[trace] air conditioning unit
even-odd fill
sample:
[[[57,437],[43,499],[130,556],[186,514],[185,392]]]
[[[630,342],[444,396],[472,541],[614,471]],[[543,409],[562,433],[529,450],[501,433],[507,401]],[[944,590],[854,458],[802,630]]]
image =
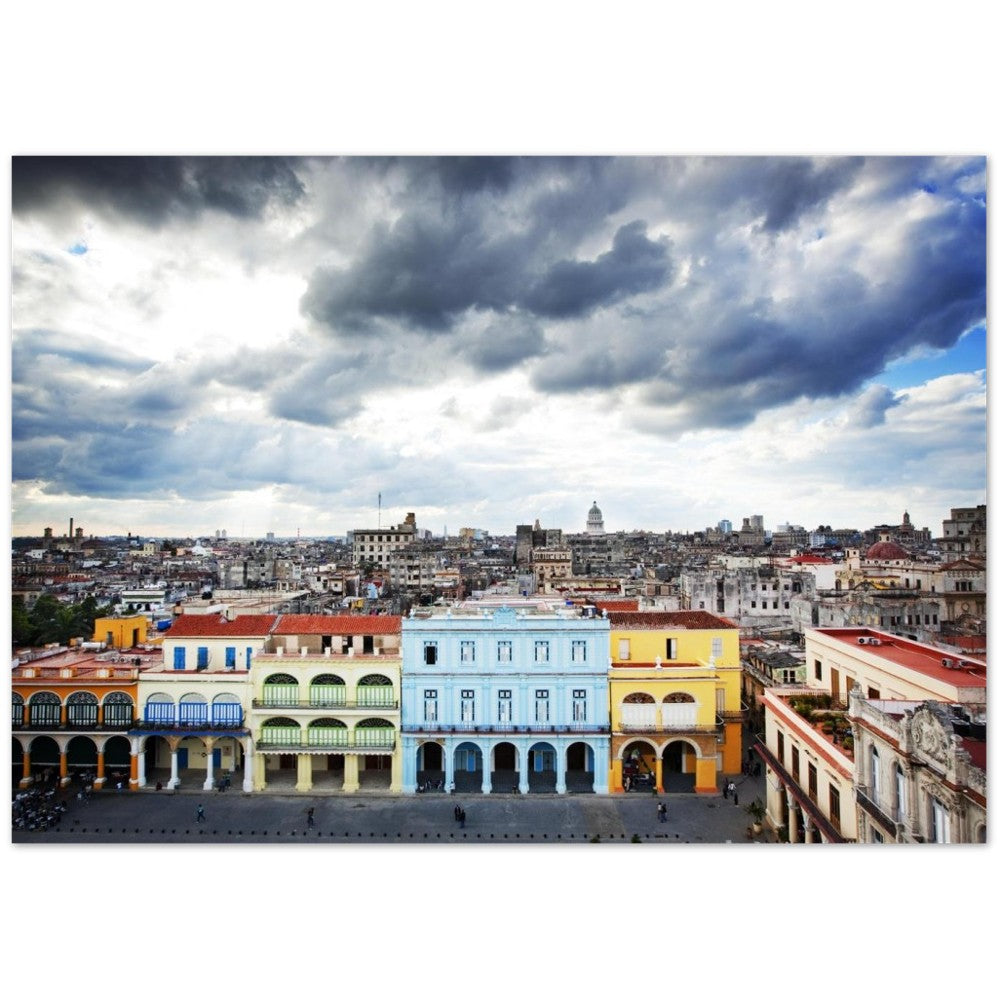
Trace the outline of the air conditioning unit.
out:
[[[864,645],[868,644],[869,640],[867,637],[861,636],[863,637],[858,637],[857,642],[860,645]]]
[[[878,646],[882,644],[882,640],[875,638],[868,638],[868,644],[871,645]]]
[[[942,657],[941,662],[942,666],[948,669],[955,669],[955,661],[951,658],[946,657]]]

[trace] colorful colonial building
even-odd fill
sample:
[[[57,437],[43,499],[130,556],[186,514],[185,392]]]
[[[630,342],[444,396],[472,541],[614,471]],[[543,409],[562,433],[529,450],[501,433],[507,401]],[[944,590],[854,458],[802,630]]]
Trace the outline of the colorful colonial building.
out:
[[[262,651],[254,657],[250,722],[257,752],[252,784],[255,791],[293,788],[298,791],[399,791],[401,786],[400,717],[400,617],[387,615],[326,616],[285,614],[272,629]]]
[[[658,791],[692,791],[715,794],[719,774],[740,773],[742,762],[741,666],[738,628],[732,622],[703,611],[659,612],[609,612],[611,662],[609,671],[611,791],[654,788]]]
[[[607,792],[608,745],[607,680],[608,619],[537,599],[513,600],[511,606],[489,601],[465,603],[444,611],[416,612],[402,622],[403,678],[403,792],[439,787],[460,792]]]
[[[13,784],[24,788],[40,778],[52,778],[65,786],[74,775],[85,776],[95,789],[120,784],[125,788],[136,786],[141,763],[130,733],[135,722],[138,699],[138,680],[144,670],[154,668],[160,661],[159,654],[136,650],[131,655],[70,649],[15,661],[12,672],[12,748]]]

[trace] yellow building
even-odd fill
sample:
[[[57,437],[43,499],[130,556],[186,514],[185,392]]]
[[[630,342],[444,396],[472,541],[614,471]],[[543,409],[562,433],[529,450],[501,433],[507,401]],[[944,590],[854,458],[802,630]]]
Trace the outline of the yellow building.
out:
[[[131,649],[147,642],[148,619],[143,615],[132,615],[134,616],[97,618],[94,623],[93,642],[103,642],[108,648]]]
[[[738,627],[729,621],[703,611],[676,612],[609,612],[611,649],[609,684],[611,731],[610,791],[642,790],[675,791],[718,792],[718,775],[740,773],[742,762],[741,668]]]

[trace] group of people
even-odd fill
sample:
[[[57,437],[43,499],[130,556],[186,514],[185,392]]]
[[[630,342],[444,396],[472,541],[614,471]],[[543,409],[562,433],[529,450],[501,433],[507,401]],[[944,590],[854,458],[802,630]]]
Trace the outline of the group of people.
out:
[[[65,804],[57,798],[55,789],[31,788],[16,794],[12,807],[13,828],[21,830],[46,830],[59,824],[65,809]]]
[[[454,808],[454,817],[462,829],[465,829],[466,815],[465,810],[457,804]]]

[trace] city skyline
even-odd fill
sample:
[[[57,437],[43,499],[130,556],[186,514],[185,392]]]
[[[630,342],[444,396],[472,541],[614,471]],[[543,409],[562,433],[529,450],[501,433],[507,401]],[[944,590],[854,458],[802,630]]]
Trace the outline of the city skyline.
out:
[[[414,510],[419,528],[454,534],[463,526],[509,535],[520,522],[581,532],[595,498],[609,530],[692,531],[759,513],[772,530],[779,523],[865,528],[902,519],[936,532],[950,508],[986,502],[985,158],[833,157],[331,158],[23,158],[13,162],[12,530],[15,536],[59,530],[72,516],[88,535],[155,535],[338,536],[377,524],[392,525]]]

